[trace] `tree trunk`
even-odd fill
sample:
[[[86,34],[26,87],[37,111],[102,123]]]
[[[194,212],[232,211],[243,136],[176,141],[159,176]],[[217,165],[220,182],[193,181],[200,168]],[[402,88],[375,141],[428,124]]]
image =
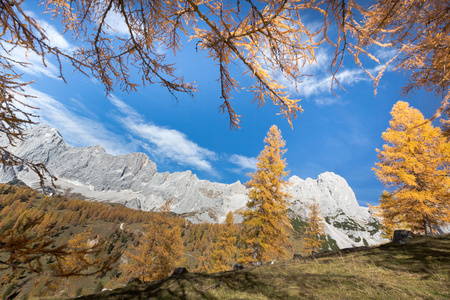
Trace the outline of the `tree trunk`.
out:
[[[429,221],[427,217],[425,215],[423,218],[425,233],[426,237],[427,236],[432,234],[431,226]]]
[[[256,233],[256,240],[258,241],[254,247],[253,254],[253,261],[256,262],[258,257],[259,245],[260,245],[258,239],[261,231],[261,227],[259,227]]]
[[[256,262],[257,260],[259,247],[259,243],[257,243],[254,248],[253,255],[253,261]]]

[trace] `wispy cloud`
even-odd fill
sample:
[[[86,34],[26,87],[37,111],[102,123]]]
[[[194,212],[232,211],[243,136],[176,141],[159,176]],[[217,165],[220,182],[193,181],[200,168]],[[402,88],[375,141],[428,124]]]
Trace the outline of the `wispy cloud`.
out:
[[[247,157],[242,155],[234,154],[229,158],[229,160],[230,162],[240,167],[239,168],[239,169],[244,170],[249,169],[251,170],[255,170],[257,167],[257,158],[255,157]]]
[[[43,75],[55,79],[59,79],[59,68],[49,61],[48,57],[45,59],[34,52],[18,46],[10,49],[5,49],[9,52],[6,52],[3,48],[0,53],[13,59],[14,61],[18,62],[27,63],[24,65],[16,64],[16,68],[22,72],[32,75],[37,76]],[[45,33],[46,37],[46,42],[52,47],[56,47],[66,53],[71,53],[76,48],[68,42],[58,31],[55,27],[46,21],[39,18],[31,11],[26,11],[27,14],[34,18]]]
[[[122,38],[128,38],[131,36],[130,33],[129,28],[126,23],[124,18],[121,13],[114,10],[110,10],[107,15],[104,21],[105,24],[104,29],[106,33],[110,35],[115,36]],[[166,53],[166,48],[162,41],[160,41],[155,43],[156,54],[157,53],[162,55]],[[140,36],[144,28],[141,27],[138,31],[135,27],[132,28],[134,36]],[[158,40],[158,37],[154,37],[155,40]]]
[[[61,133],[69,145],[80,147],[96,145],[102,145],[107,153],[114,154],[125,154],[136,151],[141,147],[153,156],[162,160],[168,159],[184,166],[188,166],[217,176],[217,172],[213,168],[211,162],[217,159],[216,153],[201,147],[179,131],[154,125],[145,121],[143,117],[132,108],[114,96],[109,97],[111,103],[124,115],[119,117],[120,122],[135,138],[131,137],[132,143],[128,142],[122,137],[105,128],[102,123],[96,121],[97,117],[90,111],[83,111],[83,116],[77,112],[79,109],[72,110],[49,95],[27,86],[25,93],[35,98],[27,98],[17,95],[18,99],[31,106],[40,108],[36,110],[23,108],[27,111],[31,111],[40,117],[36,121],[57,128]],[[70,99],[77,106],[78,101]]]
[[[183,166],[188,166],[217,175],[210,162],[217,159],[216,153],[207,149],[201,147],[197,144],[189,139],[184,133],[176,130],[158,126],[146,121],[139,113],[112,94],[109,98],[111,102],[124,116],[119,116],[119,120],[128,131],[146,143],[142,145],[151,154],[164,159],[169,159]]]
[[[53,64],[47,60],[43,61],[42,57],[33,52],[29,51],[24,48],[19,47],[15,47],[7,53],[2,49],[0,53],[11,58],[18,63],[14,66],[22,72],[28,74],[35,76],[39,76],[43,75],[54,79],[58,79],[59,71],[57,67]],[[20,63],[27,63],[24,65],[18,64]]]
[[[319,95],[323,96],[323,94],[332,94],[331,86],[333,79],[331,75],[325,76],[319,76],[308,77],[303,80],[299,85],[298,83],[297,91],[298,95],[305,97],[319,96]],[[370,79],[364,71],[360,69],[354,69],[348,70],[341,71],[336,75],[336,79],[337,79],[343,87],[348,86],[357,83],[361,81],[369,81]],[[333,88],[339,88],[335,83]]]
[[[394,57],[398,54],[398,49],[388,48],[381,48],[376,50],[375,55],[378,58],[382,61],[388,61]]]
[[[327,106],[338,103],[338,97],[318,97],[314,99],[314,101],[317,105],[322,106]]]
[[[36,21],[43,31],[44,31],[47,38],[46,41],[50,46],[59,48],[61,50],[66,52],[70,52],[74,51],[75,47],[69,43],[59,31],[52,25],[48,22],[40,18],[32,11],[25,11],[26,14],[36,20]]]
[[[35,107],[39,107],[39,110],[34,110],[34,114],[39,115],[38,121],[58,129],[63,136],[66,142],[70,145],[79,147],[97,145],[102,145],[107,153],[114,154],[126,154],[135,151],[135,148],[125,143],[123,139],[105,128],[102,124],[90,118],[86,118],[74,113],[66,108],[64,105],[47,94],[39,91],[30,87],[26,87],[25,94],[32,95],[36,98],[26,98],[17,96],[20,100],[27,104]]]
[[[322,49],[318,49],[315,53],[315,59],[312,63],[308,63],[303,66],[301,70],[303,74],[310,75],[316,74],[325,70],[329,69],[330,59],[330,57],[326,51]]]
[[[110,10],[107,15],[105,19],[105,23],[108,25],[105,28],[105,32],[111,35],[116,35],[120,37],[129,37],[130,35],[128,28],[124,19],[122,15],[114,10]]]
[[[318,105],[322,106],[327,105],[337,104],[341,103],[337,97],[336,99],[331,88],[333,83],[333,89],[336,91],[340,89],[339,85],[334,82],[333,77],[329,72],[331,60],[331,57],[325,48],[318,48],[315,54],[315,60],[310,63],[306,63],[300,70],[302,74],[299,78],[297,82],[293,82],[293,81],[284,77],[279,73],[273,75],[279,83],[286,87],[294,97],[308,98],[312,100]],[[341,70],[335,77],[343,87],[350,86],[362,81],[371,81],[370,77],[360,68],[352,68],[354,69]],[[378,69],[369,69],[368,72],[373,72],[378,71]]]
[[[36,18],[37,23],[38,23],[45,32],[46,34],[48,43],[53,47],[57,47],[58,48],[64,52],[69,53],[73,52],[76,48],[66,40],[62,34],[58,32],[58,31],[54,26],[47,22],[41,19]]]

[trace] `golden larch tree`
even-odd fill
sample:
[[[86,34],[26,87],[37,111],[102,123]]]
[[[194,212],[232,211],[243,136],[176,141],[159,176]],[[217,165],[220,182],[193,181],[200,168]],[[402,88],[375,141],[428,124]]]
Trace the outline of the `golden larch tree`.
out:
[[[231,211],[226,214],[226,219],[214,241],[212,249],[213,267],[212,271],[217,272],[226,271],[231,269],[234,258],[237,252],[236,241],[236,236],[237,232],[234,223],[234,217]]]
[[[250,173],[251,178],[245,185],[249,189],[248,194],[249,200],[247,203],[247,209],[242,212],[243,218],[243,234],[248,248],[244,256],[244,260],[254,262],[267,260],[273,258],[266,255],[269,253],[275,253],[277,257],[284,257],[287,253],[286,247],[290,247],[291,245],[287,237],[286,229],[291,227],[287,214],[287,199],[289,195],[284,189],[288,183],[282,178],[289,173],[285,169],[286,163],[282,156],[286,152],[285,143],[277,126],[273,125],[270,129],[266,138],[264,139],[265,147],[258,157],[256,173]]]
[[[380,200],[380,213],[382,217],[382,221],[386,229],[391,231],[399,226],[405,226],[410,229],[428,234],[432,233],[437,225],[441,225],[450,221],[450,178],[449,174],[450,160],[450,146],[446,141],[439,128],[434,127],[430,122],[425,122],[424,117],[420,111],[409,106],[407,102],[399,101],[394,106],[391,112],[392,117],[389,128],[381,135],[385,142],[381,151],[377,149],[379,161],[374,169],[377,177],[389,191],[384,193]]]
[[[320,215],[320,208],[315,198],[314,201],[311,205],[307,206],[310,210],[309,216],[309,221],[304,234],[303,242],[302,251],[307,254],[311,254],[312,251],[318,252],[321,248],[323,242],[320,238],[324,233],[324,226],[322,217]]]
[[[381,211],[380,207],[373,207],[369,205],[372,209],[375,208],[374,213],[375,217],[376,216],[383,220],[380,225],[381,233],[381,237],[388,239],[392,239],[395,229],[410,228],[407,222],[401,220],[396,216],[397,212],[394,208],[395,203],[390,193],[386,191],[383,191],[380,197],[380,203],[386,204],[391,203],[391,209],[386,209],[383,211]]]
[[[204,223],[202,224],[197,224],[193,225],[193,231],[191,231],[191,235],[193,238],[190,243],[191,247],[191,250],[194,254],[196,268],[193,271],[195,272],[208,273],[212,272],[213,266],[212,252],[213,246],[213,241],[214,237],[218,234],[218,228],[219,224],[214,224]]]
[[[64,260],[64,264],[63,268],[69,270],[77,269],[81,267],[87,268],[85,267],[92,265],[95,258],[95,251],[89,251],[89,249],[96,245],[99,242],[93,238],[92,228],[88,228],[87,230],[76,235],[71,238],[67,243],[70,248],[69,254]],[[86,251],[80,251],[86,248]]]
[[[203,242],[199,249],[199,252],[196,252],[195,255],[196,267],[193,272],[200,273],[211,273],[213,269],[213,264],[211,252],[212,248],[212,244],[209,243],[205,245]]]
[[[168,211],[172,200],[168,200],[161,208],[160,214],[155,216],[151,223],[145,226],[145,231],[137,247],[133,246],[125,255],[128,261],[120,267],[124,273],[124,279],[126,280],[130,277],[134,277],[138,278],[143,282],[147,282],[164,278],[170,275],[171,272],[182,263],[182,259],[184,254],[184,247],[181,235],[181,227]]]

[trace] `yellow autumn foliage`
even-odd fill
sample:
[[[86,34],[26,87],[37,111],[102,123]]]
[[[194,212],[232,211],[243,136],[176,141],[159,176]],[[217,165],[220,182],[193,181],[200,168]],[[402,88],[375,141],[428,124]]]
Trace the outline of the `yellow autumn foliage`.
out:
[[[323,219],[319,216],[320,208],[318,204],[314,198],[314,203],[309,206],[310,212],[308,216],[309,217],[309,221],[304,234],[302,252],[308,255],[313,251],[318,252],[321,248],[323,241],[320,240],[320,236],[324,235],[324,230]]]
[[[216,237],[212,247],[212,254],[213,266],[212,271],[215,272],[227,271],[232,269],[233,264],[235,255],[237,254],[236,239],[237,232],[234,223],[234,217],[231,211],[227,213],[225,222],[220,228],[220,230]]]
[[[178,222],[166,213],[161,213],[161,215],[155,215],[155,217],[150,223],[145,226],[145,230],[138,246],[132,246],[131,249],[124,254],[126,261],[119,266],[123,273],[124,279],[127,280],[131,277],[139,278],[143,282],[147,282],[164,278],[169,276],[172,271],[182,263],[182,258],[184,254],[184,248],[181,236],[181,228],[178,224]]]
[[[385,142],[381,151],[377,149],[379,162],[377,162],[374,170],[378,178],[388,190],[382,196],[380,200],[380,213],[385,231],[391,232],[395,229],[405,227],[411,230],[428,234],[433,233],[438,225],[442,225],[450,222],[450,145],[446,141],[439,128],[434,127],[430,122],[426,122],[420,111],[409,106],[407,102],[399,101],[394,106],[391,112],[392,117],[389,128],[381,135]]]
[[[251,178],[245,185],[249,189],[248,196],[247,209],[242,212],[243,218],[243,233],[248,248],[243,255],[244,261],[249,262],[264,261],[285,258],[291,245],[287,237],[286,229],[291,227],[287,214],[287,198],[289,194],[283,190],[287,183],[283,178],[289,173],[285,170],[286,163],[282,156],[286,151],[285,143],[277,126],[273,125],[270,129],[266,138],[264,139],[265,147],[258,157],[257,166],[257,170],[250,174]]]

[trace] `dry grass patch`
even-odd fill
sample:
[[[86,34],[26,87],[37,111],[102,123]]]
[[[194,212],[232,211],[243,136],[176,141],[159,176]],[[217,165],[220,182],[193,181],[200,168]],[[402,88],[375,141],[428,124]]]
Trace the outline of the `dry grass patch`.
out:
[[[438,237],[418,238],[406,245],[387,244],[376,248],[348,253],[344,251],[330,253],[320,258],[309,258],[305,260],[282,262],[257,268],[250,268],[235,272],[227,272],[212,274],[188,274],[182,277],[166,279],[148,284],[129,286],[106,293],[83,297],[78,299],[228,299],[384,299],[448,299],[450,295],[449,279],[450,269],[450,235]]]

